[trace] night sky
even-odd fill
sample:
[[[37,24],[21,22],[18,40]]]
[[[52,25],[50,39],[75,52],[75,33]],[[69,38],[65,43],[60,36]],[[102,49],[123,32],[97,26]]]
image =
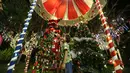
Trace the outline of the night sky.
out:
[[[108,6],[107,4],[108,8],[111,8],[109,9],[113,11],[111,12],[114,12],[118,15],[122,15],[120,16],[127,18],[125,19],[130,19],[130,0],[108,0]]]

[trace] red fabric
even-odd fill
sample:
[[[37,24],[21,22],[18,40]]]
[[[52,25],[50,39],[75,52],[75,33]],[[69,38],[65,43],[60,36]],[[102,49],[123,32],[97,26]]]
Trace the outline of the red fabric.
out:
[[[34,64],[34,66],[37,66],[38,65],[38,61],[37,60]]]
[[[69,0],[68,5],[68,18],[70,19],[74,19],[78,17],[77,13],[73,5],[72,0]]]
[[[32,73],[36,73],[36,70],[32,70]]]
[[[110,32],[111,31],[107,30],[106,29],[105,34],[109,34]]]
[[[116,69],[116,73],[123,73],[121,69],[117,70]]]
[[[62,1],[63,0],[52,0],[54,1],[50,0],[48,0],[43,4],[45,8],[50,14],[54,14],[57,10],[57,9],[60,5]]]
[[[58,7],[56,12],[55,15],[57,18],[63,18],[66,11],[67,5],[67,0],[61,0],[62,2],[59,7]]]
[[[113,46],[114,48],[114,45],[112,41],[110,44],[109,42],[109,48],[110,50]]]
[[[74,1],[82,14],[84,14],[90,10],[88,9],[90,9],[88,5],[85,4],[83,0],[74,0]]]
[[[59,18],[64,18],[67,6],[67,1],[68,3],[68,19],[72,20],[73,19],[77,18],[78,16],[76,11],[72,2],[72,0],[67,0],[69,1],[65,0],[47,0],[47,1],[43,3],[43,4],[45,8],[49,13],[53,15],[54,13],[56,17]],[[74,2],[77,6],[79,10],[82,14],[84,14],[89,11],[90,8],[89,7],[83,0],[74,0]]]
[[[61,31],[59,30],[55,30],[56,33],[61,33]]]
[[[116,52],[117,51],[112,51],[110,54],[112,57],[116,55],[117,55]]]
[[[50,32],[52,32],[56,30],[54,28],[50,28]]]
[[[57,19],[59,20],[49,20],[48,25],[50,26],[48,27],[53,27],[59,24],[57,23],[62,19]]]

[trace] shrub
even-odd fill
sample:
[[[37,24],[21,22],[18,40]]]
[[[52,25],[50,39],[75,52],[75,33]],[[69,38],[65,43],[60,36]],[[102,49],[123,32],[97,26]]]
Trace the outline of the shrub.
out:
[[[0,50],[0,61],[7,61],[11,59],[14,49],[10,48],[4,50]]]

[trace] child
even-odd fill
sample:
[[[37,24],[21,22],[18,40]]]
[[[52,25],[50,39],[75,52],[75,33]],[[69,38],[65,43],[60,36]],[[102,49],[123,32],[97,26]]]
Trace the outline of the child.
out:
[[[69,45],[70,39],[69,35],[65,35],[64,40],[62,46],[62,47],[64,51],[64,59],[62,64],[62,68],[65,68],[65,73],[72,73],[72,60],[70,52],[70,48]]]

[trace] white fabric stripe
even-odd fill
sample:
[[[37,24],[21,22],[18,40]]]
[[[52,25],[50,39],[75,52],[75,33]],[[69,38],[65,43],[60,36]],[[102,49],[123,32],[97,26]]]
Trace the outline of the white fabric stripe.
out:
[[[48,0],[42,0],[42,3],[44,3]]]
[[[66,9],[63,19],[66,20],[68,20],[68,0],[65,1],[67,1],[66,6],[67,6]]]
[[[11,65],[13,66],[8,67],[8,70],[12,69],[16,66],[15,65]]]
[[[100,16],[103,15],[104,16],[103,12],[100,8],[100,13],[101,11]]]
[[[81,16],[82,14],[75,3],[74,0],[72,0],[72,2],[76,11],[78,16]]]
[[[28,12],[32,12],[31,13],[35,10],[31,10]]]
[[[109,34],[108,32],[107,37],[110,36],[110,32]]]
[[[22,28],[25,30],[27,30],[27,27]]]
[[[26,34],[24,31],[21,33],[22,35]]]
[[[19,39],[17,40],[19,41],[24,39],[25,38],[21,38]]]
[[[57,17],[55,16],[55,12],[51,17],[51,19],[57,20]]]
[[[112,43],[112,40],[111,40],[107,42],[110,43],[108,44]]]
[[[22,46],[22,43],[18,44],[16,45],[18,46]]]
[[[107,18],[103,17],[102,16],[101,20],[105,20]]]
[[[14,53],[16,53],[20,51],[21,50],[18,50],[14,51]]]
[[[29,22],[26,22],[25,25],[29,25]]]
[[[118,60],[118,56],[116,55],[112,57],[112,60]]]
[[[113,46],[110,50],[109,48],[109,52],[115,51],[115,48]]]
[[[11,61],[16,61],[17,60],[17,56],[16,56],[12,58]]]
[[[108,23],[106,21],[105,23],[104,21],[103,26]]]
[[[32,13],[29,13],[28,16],[32,16]]]
[[[120,65],[119,65],[118,64],[115,68],[116,71],[122,68],[121,67]]]
[[[89,8],[91,8],[93,3],[93,0],[83,0],[85,4],[89,6]]]
[[[31,4],[33,4],[34,7],[36,3],[35,2]]]
[[[30,8],[34,9],[36,7],[34,6],[30,6]]]
[[[109,30],[109,28],[108,26],[104,29],[105,31]]]
[[[30,20],[32,18],[27,18],[26,21]],[[26,23],[25,22],[25,24],[26,24]]]

